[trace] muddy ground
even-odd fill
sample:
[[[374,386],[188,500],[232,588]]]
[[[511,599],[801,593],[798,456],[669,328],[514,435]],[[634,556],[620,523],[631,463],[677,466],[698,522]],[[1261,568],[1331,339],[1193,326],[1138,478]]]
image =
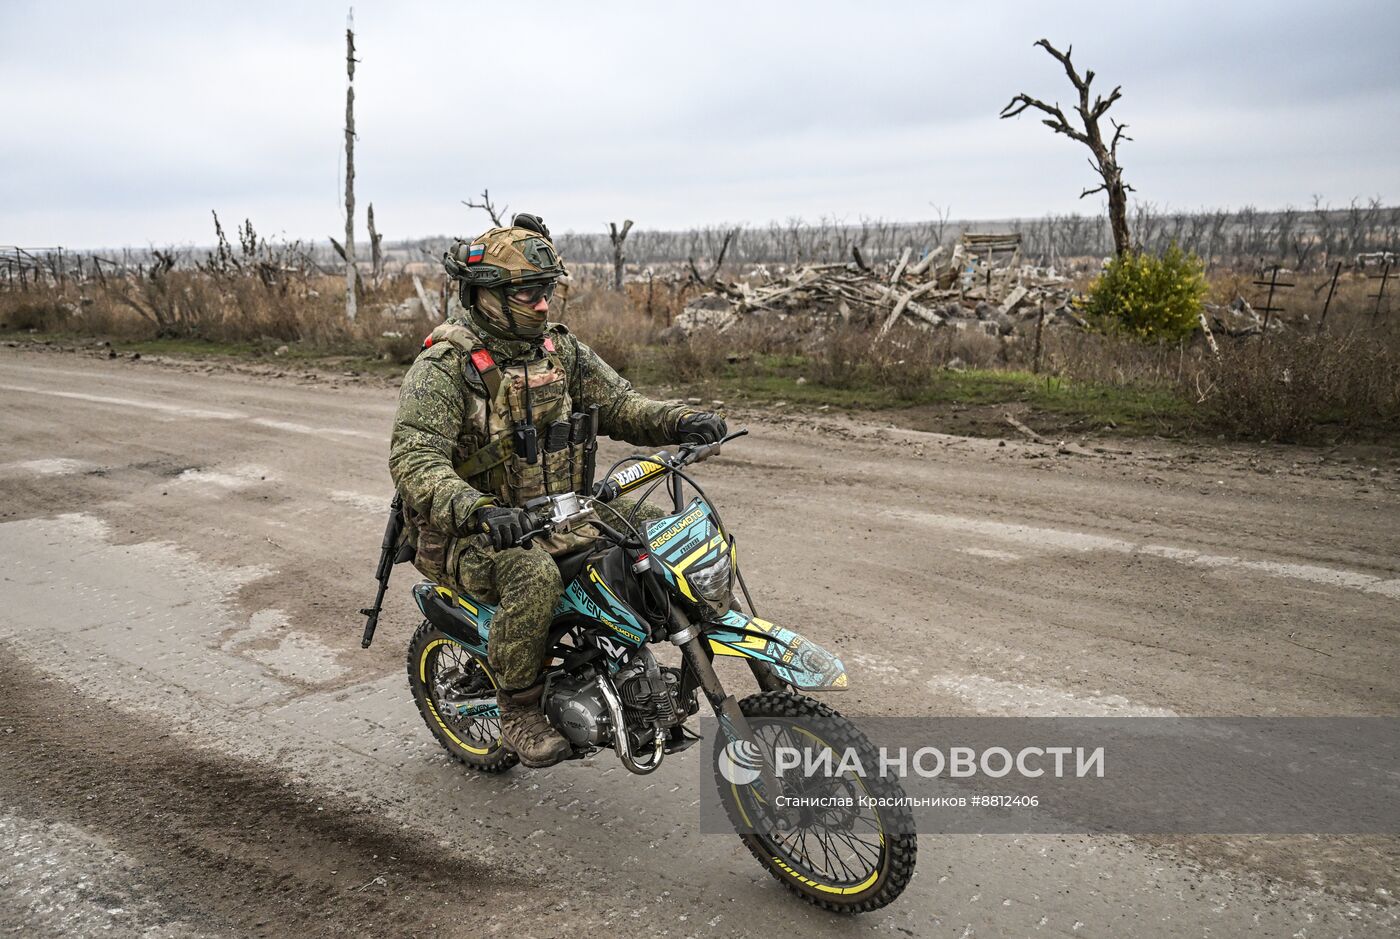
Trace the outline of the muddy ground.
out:
[[[698,761],[688,754],[648,778],[629,777],[608,753],[550,770],[472,777],[447,760],[422,726],[403,681],[402,650],[416,620],[401,567],[374,648],[361,652],[358,637],[389,490],[384,451],[396,393],[387,384],[298,373],[276,375],[0,349],[0,599],[0,931],[23,935],[572,935],[604,930],[649,935],[878,934],[972,936],[1392,935],[1400,849],[1394,837],[921,837],[918,875],[896,905],[851,922],[797,904],[761,872],[736,839],[697,833]],[[831,702],[849,714],[1393,715],[1399,712],[1400,464],[1360,452],[1125,441],[1067,447],[940,435],[821,415],[733,414],[753,432],[698,472],[734,528],[761,613],[839,652],[851,671],[852,690]]]

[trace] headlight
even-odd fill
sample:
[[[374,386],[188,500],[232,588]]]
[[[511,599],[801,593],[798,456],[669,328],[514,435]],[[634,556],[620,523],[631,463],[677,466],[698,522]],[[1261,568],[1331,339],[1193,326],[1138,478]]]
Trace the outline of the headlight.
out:
[[[723,609],[727,607],[731,597],[732,565],[729,553],[724,553],[716,562],[699,569],[687,571],[685,575],[687,581],[697,596],[719,609]]]

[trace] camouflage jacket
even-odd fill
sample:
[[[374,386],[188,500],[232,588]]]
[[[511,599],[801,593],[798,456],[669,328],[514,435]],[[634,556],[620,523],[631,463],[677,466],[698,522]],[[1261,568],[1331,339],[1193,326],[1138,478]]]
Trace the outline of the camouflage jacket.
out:
[[[478,508],[497,499],[469,485],[454,468],[463,457],[462,436],[473,409],[484,393],[468,355],[444,341],[422,351],[403,379],[390,448],[389,467],[395,486],[427,527],[448,535],[466,535],[471,514]],[[693,410],[677,403],[647,399],[562,324],[550,324],[546,331],[562,361],[574,409],[600,405],[599,433],[642,446],[656,446],[675,440],[678,418]],[[489,353],[501,364],[523,357],[531,345],[480,336]]]

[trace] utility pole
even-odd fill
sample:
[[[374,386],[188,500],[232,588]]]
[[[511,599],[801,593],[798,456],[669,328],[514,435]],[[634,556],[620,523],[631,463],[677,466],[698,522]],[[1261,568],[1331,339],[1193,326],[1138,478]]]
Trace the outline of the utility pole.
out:
[[[345,232],[344,251],[346,267],[346,314],[349,321],[354,322],[357,313],[355,244],[354,239],[354,142],[355,138],[354,115],[354,94],[353,83],[355,70],[353,20],[353,7],[351,7],[347,20],[346,40],[347,44],[346,62],[348,79],[346,104],[345,135],[346,164],[345,169]]]

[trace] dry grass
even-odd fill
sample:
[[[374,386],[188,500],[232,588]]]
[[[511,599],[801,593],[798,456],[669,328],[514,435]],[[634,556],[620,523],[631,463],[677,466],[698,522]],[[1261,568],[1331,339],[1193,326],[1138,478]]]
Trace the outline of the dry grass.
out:
[[[313,277],[272,286],[251,275],[218,276],[199,271],[178,270],[155,277],[125,279],[109,278],[106,282],[0,291],[0,329],[76,334],[134,340],[171,338],[274,347],[291,342],[315,351],[378,356],[406,363],[412,360],[432,324],[426,319],[398,320],[388,312],[414,292],[410,281],[389,282],[380,287],[367,286],[359,305],[360,315],[353,324],[346,321],[344,309],[344,281],[333,277]]]
[[[1234,345],[1206,370],[1208,384],[1197,397],[1209,422],[1238,435],[1260,439],[1307,440],[1341,436],[1370,428],[1388,428],[1393,432],[1400,424],[1400,361],[1394,341],[1378,343],[1376,333],[1355,330],[1342,333],[1286,334]]]
[[[721,374],[733,381],[796,381],[839,391],[879,390],[888,404],[926,400],[954,369],[1054,376],[1081,387],[1173,397],[1196,429],[1258,439],[1315,440],[1354,435],[1395,435],[1400,425],[1400,329],[1387,312],[1373,316],[1375,282],[1353,273],[1342,277],[1323,332],[1315,329],[1328,284],[1325,274],[1306,277],[1278,302],[1289,328],[1262,338],[1223,338],[1218,362],[1198,339],[1153,344],[1118,335],[1047,328],[1038,361],[1032,336],[992,337],[975,326],[924,331],[904,324],[877,341],[870,325],[833,324],[799,317],[753,317],[722,333],[701,331],[679,339],[667,329],[688,299],[700,291],[695,285],[664,281],[629,283],[621,294],[597,283],[582,282],[556,296],[555,313],[609,362],[624,373],[644,372],[667,383],[698,384]],[[411,362],[432,322],[398,320],[386,312],[413,294],[412,282],[402,278],[367,288],[356,323],[345,322],[342,280],[316,276],[269,284],[254,275],[172,270],[158,277],[0,290],[0,329],[137,339],[171,336],[250,345],[265,352],[285,343],[307,352],[371,356],[402,363]],[[1226,274],[1213,279],[1211,301],[1226,303],[1239,294],[1263,305],[1250,275]]]

